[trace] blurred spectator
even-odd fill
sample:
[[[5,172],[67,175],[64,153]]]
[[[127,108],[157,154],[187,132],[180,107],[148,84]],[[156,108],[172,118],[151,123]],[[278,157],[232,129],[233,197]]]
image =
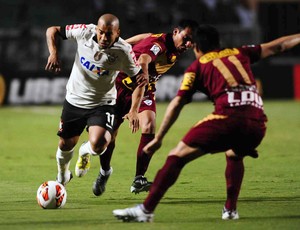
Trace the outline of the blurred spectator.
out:
[[[244,28],[252,28],[257,25],[257,0],[240,0],[236,7],[235,6],[236,12],[239,18],[239,24]]]
[[[239,44],[240,41],[233,41],[232,35],[239,27],[231,25],[240,25],[247,30],[251,29],[256,26],[257,22],[256,16],[257,0],[175,0],[171,1],[163,0],[148,0],[144,1],[136,0],[116,0],[112,1],[108,0],[85,0],[87,1],[59,0],[44,1],[36,0],[19,0],[17,1],[3,1],[0,10],[0,15],[4,16],[4,20],[0,20],[0,58],[15,63],[20,69],[29,68],[39,68],[42,59],[43,62],[45,45],[44,40],[44,30],[48,25],[57,24],[67,24],[71,22],[81,23],[84,22],[94,22],[102,13],[112,13],[118,16],[123,29],[121,32],[122,37],[127,38],[136,34],[150,31],[154,33],[159,33],[167,30],[171,27],[177,25],[180,20],[184,18],[194,19],[200,23],[207,23],[215,25],[221,30],[219,31],[227,33],[222,37],[235,44]],[[63,62],[67,64],[72,63],[70,56],[73,47],[64,45],[62,55]],[[235,39],[240,38],[242,43],[247,38],[254,40],[252,35],[246,35],[239,32],[240,36],[235,36]],[[30,65],[21,60],[30,60]],[[7,38],[11,34],[13,34],[14,38]],[[15,53],[19,54],[15,58]],[[7,12],[13,12],[11,15]],[[259,35],[256,31],[254,34]]]
[[[224,24],[235,24],[239,23],[239,19],[234,8],[235,4],[234,0],[200,0],[199,2],[199,6],[198,11],[200,15],[200,19],[201,23],[205,23],[217,25]]]
[[[125,5],[124,3],[124,10],[125,18],[120,18],[120,23],[125,25],[121,27],[124,28],[121,32],[122,36],[122,37],[126,38],[134,35],[138,31],[143,32],[141,26],[142,28],[141,23],[137,23],[141,13],[141,7],[137,0],[127,0],[126,3]]]
[[[35,52],[37,51],[38,45],[33,43],[36,42],[35,37],[32,32],[31,18],[30,11],[30,1],[23,0],[20,4],[20,7],[18,8],[17,17],[18,38],[14,44],[8,49],[8,53],[11,61],[17,63],[17,67],[21,70],[27,70],[31,68],[34,64],[36,66],[38,61],[34,61],[29,57],[34,57]],[[18,59],[15,58],[16,54],[18,55]],[[18,60],[22,60],[21,62]]]

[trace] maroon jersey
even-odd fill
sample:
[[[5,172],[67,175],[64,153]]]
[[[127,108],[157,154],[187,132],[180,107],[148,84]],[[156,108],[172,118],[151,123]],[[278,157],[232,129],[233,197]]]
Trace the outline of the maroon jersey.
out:
[[[245,117],[255,119],[266,119],[263,110],[263,103],[256,87],[256,83],[250,67],[251,64],[259,60],[261,52],[261,48],[258,44],[257,46],[245,46],[238,48],[215,50],[204,55],[200,59],[196,60],[190,65],[186,71],[180,88],[177,95],[186,97],[190,102],[193,94],[197,91],[200,91],[206,94],[215,104],[215,114]]]
[[[151,64],[150,62],[148,66],[149,78],[149,83],[148,90],[153,92],[156,90],[155,87],[156,82],[159,80],[160,76],[169,70],[175,63],[180,53],[177,51],[172,38],[172,34],[167,34],[163,33],[161,34],[154,34],[142,40],[138,43],[133,46],[133,50],[137,59],[142,54],[148,54],[152,59]],[[131,89],[131,81],[124,73],[120,73],[117,78],[116,84],[118,85],[122,84],[127,88]]]
[[[159,80],[160,76],[169,70],[175,63],[177,59],[180,54],[177,50],[175,46],[172,38],[172,34],[154,34],[142,40],[138,43],[133,46],[133,50],[137,58],[139,58],[141,54],[147,54],[151,57],[152,61],[148,64],[149,79],[149,83],[140,106],[139,112],[146,110],[150,110],[156,113],[155,90],[156,92],[155,83]],[[124,73],[120,72],[117,77],[116,81],[117,95],[117,101],[116,105],[118,116],[123,117],[129,110],[131,105],[131,101],[133,85],[132,79]],[[120,124],[124,120],[120,120]]]

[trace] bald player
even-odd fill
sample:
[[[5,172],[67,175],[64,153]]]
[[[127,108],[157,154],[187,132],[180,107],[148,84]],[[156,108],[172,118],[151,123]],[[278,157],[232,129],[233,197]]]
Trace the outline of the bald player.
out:
[[[148,75],[142,73],[141,68],[137,62],[131,46],[120,37],[119,19],[115,15],[109,14],[104,14],[99,19],[97,25],[91,24],[77,24],[62,26],[52,26],[47,29],[46,36],[49,53],[48,61],[45,70],[56,73],[60,72],[61,70],[57,46],[57,37],[67,40],[74,40],[77,44],[77,50],[71,73],[66,88],[66,96],[63,106],[59,128],[57,134],[59,137],[58,148],[56,152],[56,157],[58,169],[57,181],[65,185],[71,180],[72,174],[69,168],[70,162],[73,156],[74,148],[78,141],[81,134],[85,128],[88,132],[88,141],[84,142],[79,150],[79,156],[76,164],[75,173],[79,175],[81,165],[88,161],[91,155],[100,155],[104,152],[111,140],[111,133],[113,132],[116,121],[119,119],[115,113],[116,95],[115,80],[119,71],[126,72],[132,79],[135,84],[135,89],[132,94],[132,105],[130,110],[125,116],[128,120],[133,133],[139,129],[138,116],[138,109],[144,90],[143,86],[147,83]]]

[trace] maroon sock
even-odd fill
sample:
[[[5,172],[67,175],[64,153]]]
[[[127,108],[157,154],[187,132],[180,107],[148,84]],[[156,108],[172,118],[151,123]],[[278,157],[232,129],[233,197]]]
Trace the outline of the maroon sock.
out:
[[[243,158],[231,158],[226,156],[227,166],[226,165],[225,176],[226,180],[227,198],[225,205],[225,208],[229,210],[236,210],[238,197],[239,195],[244,174],[244,169]]]
[[[110,169],[110,164],[112,156],[113,151],[115,147],[115,142],[111,142],[108,146],[105,152],[100,156],[99,156],[101,168],[105,171],[111,170]]]
[[[136,175],[134,176],[143,175],[144,175],[148,168],[152,156],[147,154],[143,152],[143,148],[151,141],[153,140],[155,135],[153,134],[142,134],[141,137],[139,146],[137,152],[136,171]]]
[[[152,213],[168,189],[170,187],[174,184],[178,177],[181,171],[185,164],[184,160],[182,158],[172,155],[174,156],[168,156],[168,157],[162,169],[159,170],[155,178],[150,190],[149,194],[145,200],[143,204],[146,210]]]

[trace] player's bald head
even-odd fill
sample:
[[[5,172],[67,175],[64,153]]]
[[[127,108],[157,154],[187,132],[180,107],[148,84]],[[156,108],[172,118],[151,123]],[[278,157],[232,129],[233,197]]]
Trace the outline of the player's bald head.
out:
[[[111,26],[115,28],[115,29],[119,29],[119,20],[115,15],[111,14],[105,14],[101,16],[98,20],[98,26],[102,25],[107,26]]]
[[[99,46],[103,49],[104,49],[111,47],[115,41],[116,42],[118,40],[120,33],[119,24],[119,20],[115,15],[111,14],[104,14],[98,19],[97,32],[97,38]]]

